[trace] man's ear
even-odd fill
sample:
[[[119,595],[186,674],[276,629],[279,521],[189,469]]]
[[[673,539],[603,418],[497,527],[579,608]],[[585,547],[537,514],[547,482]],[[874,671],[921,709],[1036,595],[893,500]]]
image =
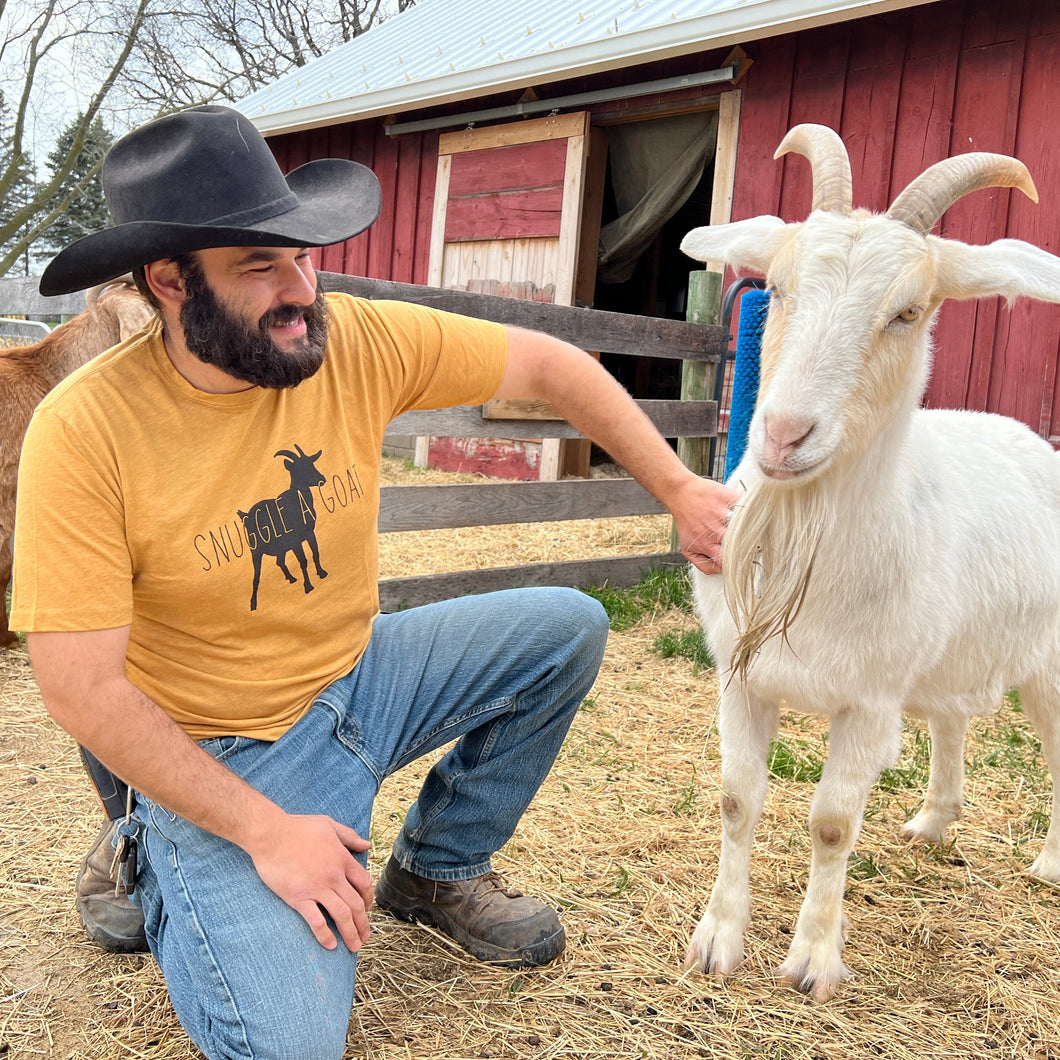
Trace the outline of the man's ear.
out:
[[[144,274],[146,283],[163,308],[179,312],[186,298],[186,291],[178,264],[175,259],[170,258],[153,262],[144,266]]]

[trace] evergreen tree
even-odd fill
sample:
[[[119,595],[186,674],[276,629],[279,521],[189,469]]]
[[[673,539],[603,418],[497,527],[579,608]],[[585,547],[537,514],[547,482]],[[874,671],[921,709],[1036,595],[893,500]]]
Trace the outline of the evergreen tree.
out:
[[[50,260],[55,254],[82,236],[99,231],[107,226],[109,218],[101,181],[102,162],[114,139],[98,116],[84,130],[84,141],[74,160],[73,166],[43,209],[50,211],[67,203],[34,245],[34,254],[38,261]],[[75,141],[84,123],[84,116],[79,114],[61,133],[53,150],[49,153],[47,161],[53,176],[68,160],[75,147]]]
[[[7,178],[8,189],[5,195],[0,196],[0,233],[7,237],[0,242],[0,258],[12,250],[29,229],[29,220],[20,224],[15,221],[15,215],[31,201],[36,191],[33,162],[23,155],[16,157],[10,121],[2,91],[0,91],[0,170]],[[29,263],[27,255],[22,253],[10,271],[29,275]]]

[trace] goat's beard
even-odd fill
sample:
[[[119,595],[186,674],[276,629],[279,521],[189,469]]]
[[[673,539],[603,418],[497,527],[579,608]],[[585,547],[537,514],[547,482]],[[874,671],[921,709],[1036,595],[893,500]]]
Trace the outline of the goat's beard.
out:
[[[828,519],[823,491],[813,481],[798,489],[780,488],[766,481],[753,484],[736,507],[725,537],[723,571],[725,598],[736,627],[737,635],[730,661],[731,674],[742,680],[765,643],[776,635],[784,639],[804,602],[821,536]]]
[[[233,377],[259,387],[271,389],[285,389],[295,387],[318,371],[325,358],[328,329],[328,313],[323,293],[318,287],[315,300],[309,305],[283,305],[272,309],[254,323],[242,318],[217,297],[196,264],[192,263],[191,267],[182,271],[186,297],[180,311],[180,319],[187,348],[201,361],[218,368]],[[275,344],[268,330],[271,325],[287,321],[300,314],[305,320],[307,331],[288,351]]]

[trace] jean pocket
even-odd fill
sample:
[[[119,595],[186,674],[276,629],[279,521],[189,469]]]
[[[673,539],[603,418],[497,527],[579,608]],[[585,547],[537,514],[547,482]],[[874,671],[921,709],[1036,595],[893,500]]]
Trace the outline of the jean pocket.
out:
[[[218,761],[224,761],[230,758],[243,748],[257,742],[247,737],[231,735],[210,738],[199,741],[199,746]]]

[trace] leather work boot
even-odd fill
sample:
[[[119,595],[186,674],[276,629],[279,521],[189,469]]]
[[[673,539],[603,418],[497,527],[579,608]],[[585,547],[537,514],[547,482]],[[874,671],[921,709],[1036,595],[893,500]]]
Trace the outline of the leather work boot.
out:
[[[116,894],[117,868],[113,877],[110,871],[114,856],[114,837],[119,821],[106,820],[82,864],[76,880],[76,907],[89,938],[107,951],[118,953],[134,953],[148,951],[144,930],[143,914],[123,890]]]
[[[525,896],[508,885],[495,871],[466,881],[434,881],[409,873],[391,856],[375,888],[376,904],[404,921],[416,921],[437,927],[479,960],[512,968],[544,965],[558,957],[565,948],[565,932],[554,909],[535,899]]]

